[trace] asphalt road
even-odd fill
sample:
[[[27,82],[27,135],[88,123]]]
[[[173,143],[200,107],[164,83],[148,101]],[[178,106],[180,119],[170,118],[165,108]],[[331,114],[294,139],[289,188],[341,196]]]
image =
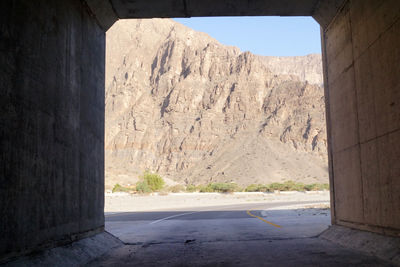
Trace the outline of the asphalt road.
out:
[[[375,258],[345,249],[317,236],[330,225],[330,214],[329,210],[312,209],[308,210],[289,209],[278,209],[281,207],[296,204],[311,204],[316,202],[283,202],[279,203],[246,203],[238,205],[232,205],[146,212],[106,213],[106,230],[119,238],[125,245],[114,250],[93,262],[88,266],[361,266],[391,266]]]
[[[207,207],[197,207],[181,209],[169,209],[158,211],[136,212],[113,212],[105,213],[105,218],[106,222],[129,221],[154,221],[163,220],[170,216],[183,217],[179,219],[190,220],[225,218],[227,216],[234,216],[231,218],[248,218],[246,211],[251,209],[256,213],[267,209],[285,206],[298,205],[305,205],[319,203],[328,203],[330,202],[312,201],[304,201],[300,202],[288,202],[254,203],[248,203],[231,205],[227,205]],[[191,213],[193,214],[186,214]]]
[[[167,209],[159,211],[135,212],[105,212],[106,222],[127,221],[141,221],[158,220],[163,219],[170,216],[176,215],[180,215],[185,213],[192,212],[201,213],[197,216],[185,215],[184,219],[188,220],[193,219],[199,219],[207,217],[217,218],[218,216],[222,216],[226,215],[225,213],[233,212],[237,216],[245,218],[248,217],[244,211],[251,209],[258,211],[273,208],[285,206],[298,205],[305,205],[319,203],[328,203],[330,202],[312,201],[292,202],[282,202],[260,203],[248,203],[231,205],[227,205],[207,207],[197,207],[181,209]],[[221,214],[215,213],[217,212]]]
[[[278,238],[311,237],[317,235],[328,227],[330,223],[329,211],[325,211],[322,215],[300,215],[294,211],[280,210],[275,208],[291,205],[321,203],[317,202],[306,201],[302,202],[260,203],[252,203],[207,207],[147,212],[131,212],[106,214],[106,230],[115,235],[127,244],[150,244],[168,242],[185,242],[189,240],[195,240],[199,242],[204,242],[228,240],[250,240],[264,238]],[[267,211],[272,208],[275,210]]]

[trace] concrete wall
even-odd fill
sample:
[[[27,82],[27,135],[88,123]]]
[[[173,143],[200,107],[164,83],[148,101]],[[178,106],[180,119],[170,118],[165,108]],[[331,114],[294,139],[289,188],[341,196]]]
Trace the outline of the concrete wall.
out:
[[[105,35],[80,0],[55,1],[51,0],[2,0],[0,7],[0,259],[75,239],[90,233],[101,231],[104,223],[103,207],[104,203],[103,144],[104,136],[104,89]]]
[[[333,223],[359,229],[400,236],[400,2],[396,0],[349,0],[323,32],[326,95],[327,101],[328,131],[330,158],[330,173],[332,189]]]
[[[119,15],[141,17],[161,15],[167,17],[176,13],[181,16],[196,15],[280,15],[313,15],[324,27],[322,34],[326,93],[333,223],[393,235],[400,235],[400,28],[400,2],[396,0],[347,0],[343,5],[343,0],[304,0],[294,5],[287,5],[278,0],[270,1],[258,0],[251,5],[245,1],[205,1],[202,6],[199,1],[145,1],[65,0],[61,1],[43,0],[2,0],[0,4],[0,242],[0,260],[102,231],[104,222],[103,208],[104,202],[104,67],[105,39],[104,32]],[[213,9],[210,3],[219,8]]]

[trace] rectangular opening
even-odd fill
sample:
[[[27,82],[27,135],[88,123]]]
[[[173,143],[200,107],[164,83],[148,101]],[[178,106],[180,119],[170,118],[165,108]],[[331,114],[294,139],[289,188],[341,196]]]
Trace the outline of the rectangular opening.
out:
[[[210,242],[217,240],[251,240],[255,238],[295,238],[316,236],[330,225],[329,188],[324,94],[319,25],[311,18],[300,17],[286,18],[275,17],[233,18],[219,18],[122,20],[116,23],[107,33],[106,98],[106,203],[105,207],[106,229],[125,242],[134,244]],[[157,187],[158,176],[162,178],[161,186]]]

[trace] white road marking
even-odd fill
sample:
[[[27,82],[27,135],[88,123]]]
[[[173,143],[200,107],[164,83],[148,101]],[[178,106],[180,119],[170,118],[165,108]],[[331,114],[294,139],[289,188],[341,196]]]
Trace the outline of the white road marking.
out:
[[[170,216],[154,221],[148,224],[153,224],[166,220],[173,218],[182,216],[196,213],[205,212],[203,211],[194,211],[196,212],[183,213],[175,215]]]

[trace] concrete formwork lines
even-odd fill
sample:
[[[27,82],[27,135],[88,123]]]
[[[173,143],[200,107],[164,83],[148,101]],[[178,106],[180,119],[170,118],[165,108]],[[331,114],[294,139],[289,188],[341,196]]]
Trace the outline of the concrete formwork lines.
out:
[[[327,124],[326,126],[327,136],[328,156],[329,178],[330,188],[331,218],[332,224],[335,224],[336,217],[335,198],[334,172],[333,166],[334,166],[332,151],[332,144],[331,121],[331,115],[329,89],[329,83],[327,65],[327,59],[325,41],[325,32],[321,27],[321,43],[323,66],[324,89],[325,101],[325,108],[326,120]]]
[[[363,51],[358,54],[355,54],[354,61],[356,61],[371,49],[382,37],[384,35],[394,27],[400,20],[400,12],[395,18],[393,22],[386,27],[382,32],[381,31],[377,37],[376,35],[376,39],[375,39],[370,43],[368,45]]]
[[[335,204],[335,217],[338,224],[382,233],[382,228],[395,235],[400,228],[398,202],[398,172],[396,171],[398,163],[397,134],[399,129],[397,104],[399,97],[396,92],[399,83],[396,69],[399,58],[398,45],[399,4],[392,1],[355,1],[349,1],[324,33],[328,42],[325,46],[327,57],[327,68],[330,117],[332,145],[334,173],[333,177]],[[377,25],[373,24],[371,17],[377,21]]]
[[[353,73],[354,84],[355,100],[356,115],[357,125],[358,143],[360,142],[360,137],[359,112],[357,90],[357,81],[355,71]],[[359,151],[359,168],[361,183],[361,197],[364,201],[365,197],[364,196],[364,187],[362,171],[362,165],[361,148],[359,144],[357,148]],[[349,20],[350,32],[350,36],[351,48],[353,57],[353,61],[352,65],[354,68],[354,50],[353,33],[351,16],[349,16]],[[362,210],[362,216],[363,222],[365,219],[365,205],[363,205]]]

